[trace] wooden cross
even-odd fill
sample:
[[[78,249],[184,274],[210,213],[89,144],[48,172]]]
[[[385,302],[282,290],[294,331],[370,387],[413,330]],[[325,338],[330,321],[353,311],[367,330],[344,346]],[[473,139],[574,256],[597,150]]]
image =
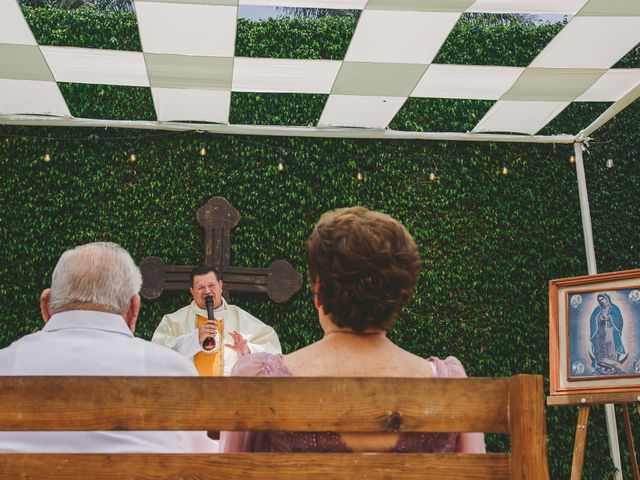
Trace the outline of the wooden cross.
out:
[[[205,256],[204,263],[222,273],[224,284],[223,294],[228,301],[229,292],[255,292],[266,293],[276,304],[288,301],[302,286],[302,277],[286,260],[276,260],[267,268],[235,267],[230,265],[230,233],[232,228],[236,226],[240,218],[239,212],[223,197],[214,197],[198,210],[196,218],[205,230]],[[157,299],[164,290],[185,290],[191,287],[189,275],[194,266],[166,266],[161,258],[152,256],[144,259],[140,265],[143,281],[141,296],[147,299]]]

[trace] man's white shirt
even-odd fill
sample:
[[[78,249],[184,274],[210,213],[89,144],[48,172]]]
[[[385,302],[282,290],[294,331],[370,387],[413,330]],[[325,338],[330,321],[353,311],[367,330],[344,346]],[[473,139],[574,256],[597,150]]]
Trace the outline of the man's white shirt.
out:
[[[35,375],[96,376],[196,376],[197,372],[192,364],[183,357],[165,348],[135,337],[120,316],[97,311],[69,311],[53,315],[41,331],[26,336],[0,351],[0,376],[14,375],[27,376]],[[213,453],[217,451],[217,443],[207,437],[206,432],[188,431],[107,431],[101,432],[0,432],[0,452],[62,453],[80,452],[87,453],[109,453],[114,452],[137,453],[191,453]],[[48,408],[45,401],[42,409]]]

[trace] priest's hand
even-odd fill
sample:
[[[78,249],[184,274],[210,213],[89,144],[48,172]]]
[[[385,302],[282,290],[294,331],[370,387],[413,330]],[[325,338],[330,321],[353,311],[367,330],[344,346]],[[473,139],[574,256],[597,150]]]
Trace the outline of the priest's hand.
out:
[[[240,356],[250,353],[250,349],[249,348],[248,343],[240,333],[236,331],[232,331],[228,334],[233,338],[234,342],[233,344],[225,344],[225,347],[231,348],[233,350]]]
[[[198,339],[200,344],[202,344],[206,338],[211,337],[215,337],[217,333],[217,329],[214,324],[214,322],[209,320],[203,323],[198,329]]]

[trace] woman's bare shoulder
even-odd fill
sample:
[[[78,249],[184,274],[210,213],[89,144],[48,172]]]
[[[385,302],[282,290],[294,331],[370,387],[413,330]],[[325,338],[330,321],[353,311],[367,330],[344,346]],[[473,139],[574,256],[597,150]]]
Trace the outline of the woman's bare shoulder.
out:
[[[322,361],[327,355],[322,346],[316,342],[285,355],[282,358],[285,365],[293,375],[302,376],[314,374],[318,367],[318,363]]]

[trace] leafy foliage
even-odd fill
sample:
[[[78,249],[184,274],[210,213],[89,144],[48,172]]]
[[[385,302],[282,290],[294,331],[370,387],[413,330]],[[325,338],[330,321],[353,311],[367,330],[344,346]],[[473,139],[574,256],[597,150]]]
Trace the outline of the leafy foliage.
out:
[[[190,133],[2,126],[0,130],[0,204],[0,241],[4,248],[0,268],[0,347],[42,327],[37,303],[61,252],[77,244],[106,239],[120,243],[139,261],[150,255],[160,256],[168,264],[191,265],[202,261],[204,236],[194,212],[212,196],[223,195],[241,212],[241,221],[232,233],[232,264],[265,267],[278,258],[286,258],[305,276],[304,243],[320,214],[335,207],[361,205],[386,212],[401,220],[414,235],[425,264],[413,301],[402,312],[390,337],[403,347],[419,355],[458,356],[471,375],[496,376],[524,373],[548,374],[548,280],[587,273],[575,171],[567,161],[571,146],[516,144],[410,142],[225,136]],[[598,131],[585,159],[598,268],[603,272],[640,267],[640,231],[636,228],[640,205],[636,199],[640,184],[637,166],[640,106],[636,103]],[[337,58],[346,49],[348,16],[315,19],[239,22],[238,41],[245,55],[275,54],[294,59],[305,49],[310,58]],[[275,327],[287,352],[318,339],[321,335],[307,284],[291,302],[278,306],[259,296],[235,296],[232,301]],[[233,100],[236,120],[250,123],[278,116],[278,121],[306,124],[316,119],[323,96],[242,95]],[[72,44],[76,34],[90,38],[93,45],[130,50],[129,39],[101,27],[90,32],[84,9],[67,12],[25,9],[37,39],[46,38],[53,23],[65,26],[53,36],[59,44]],[[98,99],[94,87],[69,85],[66,97],[72,111],[103,118],[148,111],[150,107],[138,89],[111,90]],[[505,25],[501,35],[504,48],[474,50],[475,63],[522,65],[535,55],[538,39],[549,34],[547,27]],[[431,100],[411,106],[396,128],[418,129],[428,117],[428,126],[450,125],[465,129],[471,116],[480,116],[490,102],[455,103]],[[553,407],[547,413],[552,478],[568,478],[577,410]],[[584,479],[612,478],[602,409],[593,408],[584,471]],[[137,333],[148,340],[163,314],[183,306],[188,300],[187,293],[165,293],[156,301],[144,301]],[[483,43],[474,36],[487,34],[481,27],[459,28],[450,41],[469,46]],[[120,32],[133,18],[123,12],[92,19]],[[439,53],[439,62],[451,63],[466,60],[455,51]],[[494,451],[508,448],[503,436],[489,436],[489,448]],[[603,106],[583,104],[579,115],[596,117]],[[277,172],[276,163],[280,155],[286,157],[286,170]],[[508,177],[497,173],[502,161],[511,169]],[[209,148],[205,159],[196,153],[204,142]],[[52,162],[44,163],[41,156],[50,146]],[[363,183],[353,179],[357,167],[365,174]],[[431,183],[426,178],[435,165],[438,179]],[[135,147],[138,161],[130,162],[128,152]],[[614,157],[614,168],[606,168],[605,158]]]
[[[142,87],[70,83],[60,83],[58,84],[72,115],[81,118],[101,118],[119,120],[155,120],[156,116],[150,88]],[[104,109],[104,105],[109,105],[108,109]],[[79,101],[75,99],[85,99],[85,101]]]
[[[68,46],[133,51],[142,51],[135,13],[131,12],[114,14],[87,7],[79,8],[70,11],[57,8],[46,5],[41,8],[23,7],[22,12],[39,45]]]
[[[361,10],[335,9],[313,8],[287,7],[276,7],[275,9],[279,14],[293,17],[314,18],[318,18],[330,16],[349,16],[358,18]]]
[[[476,100],[439,99],[433,98],[409,98],[402,107],[389,126],[392,129],[412,131],[425,131],[444,132],[459,131],[463,132],[471,131],[493,105],[494,101]]]
[[[115,12],[130,12],[134,11],[134,7],[133,0],[17,0],[20,5],[37,8],[46,7],[50,7],[62,9],[92,8],[92,9]]]
[[[287,94],[265,93],[259,94],[232,92],[229,122],[233,124],[272,125],[304,125],[315,126],[318,122],[328,95],[316,94]]]
[[[320,19],[283,17],[275,19],[271,18],[261,21],[255,21],[239,18],[237,23],[236,56],[252,57],[304,59],[324,59],[343,60],[358,19],[351,16],[328,16]]]
[[[483,15],[469,18],[467,13],[462,20],[458,22],[434,59],[434,63],[456,64],[514,66],[523,67],[528,66],[537,55],[560,30],[565,25],[561,23],[537,25],[533,22],[521,21],[517,18],[512,21],[506,21],[501,17]]]

